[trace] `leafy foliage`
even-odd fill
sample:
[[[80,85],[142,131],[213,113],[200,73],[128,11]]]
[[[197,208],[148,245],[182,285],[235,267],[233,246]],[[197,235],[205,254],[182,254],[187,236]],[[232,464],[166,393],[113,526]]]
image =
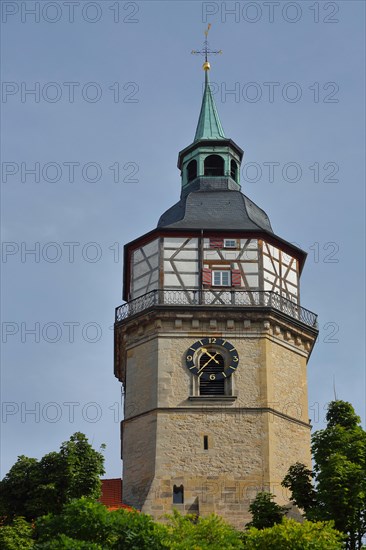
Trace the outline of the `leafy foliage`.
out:
[[[32,526],[21,517],[17,517],[11,524],[0,527],[0,548],[3,550],[29,550],[34,548],[34,542],[32,538]]]
[[[97,499],[100,495],[100,477],[104,472],[104,458],[102,454],[92,448],[84,434],[77,432],[66,442],[62,444],[59,452],[52,452],[46,455],[39,461],[21,455],[8,473],[0,483],[0,513],[8,519],[18,516],[24,516],[28,521],[49,513],[56,513],[60,512],[64,504],[72,499],[84,496]]]
[[[58,515],[50,514],[38,519],[36,523],[36,535],[38,543],[36,547],[43,550],[57,548],[75,548],[71,546],[59,546],[63,543],[67,544],[71,541],[81,542],[90,544],[84,548],[93,548],[92,543],[96,545],[95,550],[100,549],[159,550],[166,549],[162,541],[166,534],[164,526],[154,523],[150,516],[133,511],[127,511],[123,509],[110,511],[102,504],[91,499],[81,498],[65,505],[62,512]],[[75,546],[78,549],[85,546]],[[59,538],[61,533],[64,538]]]
[[[72,499],[76,499],[85,496],[92,498],[99,498],[101,494],[101,487],[100,476],[104,474],[104,456],[99,452],[94,450],[88,441],[85,435],[79,432],[71,436],[70,440],[62,444],[59,453],[59,471],[56,473],[61,474],[61,479],[58,483],[57,488],[64,493],[66,502]],[[103,444],[102,449],[106,448]]]
[[[331,523],[321,522],[312,522],[306,521],[302,524],[290,519],[284,518],[282,523],[274,525],[273,527],[260,530],[253,527],[243,533],[242,537],[243,543],[243,548],[246,550],[340,550],[343,548],[343,535],[334,529]]]
[[[249,509],[253,517],[251,522],[247,524],[247,528],[254,527],[258,529],[262,529],[271,527],[276,524],[281,522],[288,509],[287,507],[279,505],[273,501],[275,495],[268,492],[259,492],[253,502],[250,504]]]
[[[168,515],[168,537],[165,542],[167,546],[170,550],[234,550],[242,548],[240,533],[226,523],[223,519],[216,515],[211,515],[205,518],[191,515],[182,516],[175,510],[173,515]]]
[[[35,545],[34,550],[105,550],[102,546],[98,544],[90,542],[84,542],[67,536],[62,534],[47,542],[41,543]]]
[[[312,481],[315,475],[315,474],[304,465],[298,462],[289,468],[288,472],[282,483],[283,487],[290,489],[292,493],[292,499],[299,508],[303,509],[306,515],[307,519],[312,519],[312,515],[317,503],[317,496]]]
[[[301,464],[292,466],[282,484],[291,490],[294,501],[304,509],[305,515],[308,519],[333,520],[336,528],[348,535],[346,547],[353,550],[362,548],[362,539],[366,532],[366,433],[360,425],[360,419],[356,414],[351,404],[346,402],[337,400],[330,403],[326,417],[327,425],[325,429],[315,432],[312,437],[312,446],[314,461],[314,475]],[[311,487],[311,476],[315,479],[315,489]]]
[[[17,515],[28,519],[32,518],[34,513],[36,513],[38,496],[41,489],[38,463],[36,459],[21,455],[6,476],[0,483],[0,505],[1,515],[9,519]]]
[[[204,518],[197,518],[193,516],[183,516],[175,511],[173,515],[167,516],[168,524],[164,525],[154,522],[151,517],[145,514],[123,509],[110,511],[102,504],[90,499],[83,498],[67,503],[60,514],[49,514],[37,520],[33,527],[22,518],[18,518],[10,525],[0,527],[0,548],[6,550],[95,550],[255,550],[338,550],[342,549],[342,535],[333,529],[330,523],[313,523],[306,521],[302,524],[284,518],[282,522],[271,527],[259,530],[253,527],[241,533],[230,526],[221,518],[214,515]]]
[[[241,534],[217,516],[196,519],[195,516],[183,516],[176,512],[168,517],[168,524],[164,525],[154,522],[151,517],[145,514],[121,509],[109,512],[102,504],[88,499],[83,498],[66,504],[61,514],[56,515],[50,514],[37,520],[36,524],[37,550],[51,550],[65,548],[79,549],[88,548],[98,550],[188,550],[237,550],[242,549]]]

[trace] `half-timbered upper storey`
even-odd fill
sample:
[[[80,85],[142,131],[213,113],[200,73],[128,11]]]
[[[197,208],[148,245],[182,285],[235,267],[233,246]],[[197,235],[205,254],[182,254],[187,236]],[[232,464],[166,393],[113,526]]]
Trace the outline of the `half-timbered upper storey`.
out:
[[[169,290],[184,291],[187,301],[193,292],[200,290],[210,291],[207,296],[214,293],[226,293],[230,291],[265,291],[274,292],[296,303],[299,303],[299,259],[262,239],[253,237],[241,238],[237,236],[227,236],[218,234],[210,237],[184,236],[171,236],[157,237],[147,243],[132,250],[128,256],[129,274],[128,281],[129,293],[126,297],[128,302],[155,290]]]

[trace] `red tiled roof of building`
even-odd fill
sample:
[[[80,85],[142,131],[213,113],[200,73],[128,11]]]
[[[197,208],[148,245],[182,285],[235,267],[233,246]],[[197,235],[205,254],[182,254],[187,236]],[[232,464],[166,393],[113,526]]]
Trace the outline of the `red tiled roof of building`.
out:
[[[122,508],[127,509],[125,510],[135,511],[135,509],[122,503],[122,483],[123,483],[121,478],[114,478],[112,479],[102,479],[101,482],[102,483],[101,488],[102,494],[99,501],[107,507],[110,511],[115,510]]]
[[[101,479],[102,484],[101,488],[102,494],[100,500],[103,504],[109,508],[118,508],[122,507],[122,478],[115,478],[113,479]]]

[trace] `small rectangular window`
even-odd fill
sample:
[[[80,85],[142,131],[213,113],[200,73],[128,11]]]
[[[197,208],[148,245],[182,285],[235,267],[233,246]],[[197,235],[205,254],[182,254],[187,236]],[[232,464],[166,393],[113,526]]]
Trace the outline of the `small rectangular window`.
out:
[[[204,438],[203,444],[204,442],[204,450],[208,450],[208,437],[209,436],[205,435],[204,436],[203,440]]]
[[[213,280],[212,284],[215,286],[230,286],[231,284],[231,279],[230,275],[231,275],[230,271],[213,271]]]
[[[173,490],[173,504],[183,504],[184,502],[184,489],[183,485],[178,486],[174,485]]]
[[[224,242],[224,247],[227,248],[237,248],[237,241],[234,239],[225,239]]]

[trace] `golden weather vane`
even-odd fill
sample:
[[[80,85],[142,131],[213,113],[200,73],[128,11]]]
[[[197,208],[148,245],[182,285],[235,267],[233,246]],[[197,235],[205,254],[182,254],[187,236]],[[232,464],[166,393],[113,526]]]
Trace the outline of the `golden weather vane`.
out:
[[[210,64],[208,60],[209,55],[213,55],[222,54],[222,50],[211,50],[209,46],[208,40],[208,36],[211,26],[209,23],[207,28],[204,32],[205,36],[204,47],[200,50],[192,50],[191,54],[204,55],[205,57],[205,62],[203,65],[203,69],[205,70],[209,70],[210,68]]]

